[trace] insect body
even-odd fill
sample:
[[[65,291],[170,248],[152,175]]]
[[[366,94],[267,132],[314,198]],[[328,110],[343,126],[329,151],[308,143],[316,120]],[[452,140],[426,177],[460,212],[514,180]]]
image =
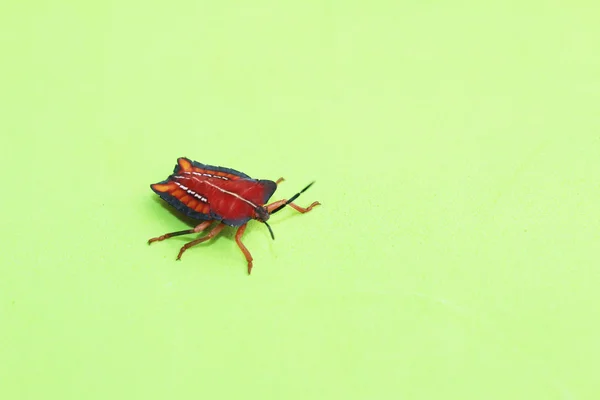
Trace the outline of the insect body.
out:
[[[186,216],[203,222],[191,229],[169,233],[150,239],[148,243],[164,240],[171,237],[202,232],[214,223],[218,223],[206,235],[187,243],[179,250],[177,261],[188,248],[211,239],[227,226],[238,228],[235,238],[247,261],[249,275],[252,268],[252,256],[241,240],[248,222],[253,219],[266,224],[273,239],[274,235],[267,221],[271,215],[288,205],[301,213],[305,213],[321,203],[313,202],[307,209],[292,203],[302,193],[310,187],[312,183],[288,200],[281,200],[266,204],[284,178],[275,181],[251,179],[248,175],[232,169],[202,164],[185,158],[179,158],[172,174],[164,181],[151,185],[152,190],[170,205]]]

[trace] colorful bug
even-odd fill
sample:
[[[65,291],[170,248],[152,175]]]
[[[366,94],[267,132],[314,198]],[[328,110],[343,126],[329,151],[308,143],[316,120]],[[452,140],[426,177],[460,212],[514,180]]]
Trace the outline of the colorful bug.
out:
[[[152,190],[171,206],[186,216],[203,222],[191,229],[169,233],[150,239],[148,243],[165,240],[171,237],[202,232],[215,222],[219,222],[204,236],[187,243],[179,250],[177,261],[188,248],[213,238],[227,226],[238,227],[235,238],[248,263],[248,275],[253,267],[252,256],[241,240],[249,220],[254,219],[266,225],[273,239],[274,235],[267,221],[271,215],[279,211],[288,205],[301,213],[306,213],[321,203],[316,201],[306,208],[297,205],[292,202],[311,186],[313,182],[288,200],[281,200],[265,205],[284,178],[275,181],[251,179],[248,175],[232,169],[204,164],[182,157],[178,159],[173,172],[166,180],[151,185]]]

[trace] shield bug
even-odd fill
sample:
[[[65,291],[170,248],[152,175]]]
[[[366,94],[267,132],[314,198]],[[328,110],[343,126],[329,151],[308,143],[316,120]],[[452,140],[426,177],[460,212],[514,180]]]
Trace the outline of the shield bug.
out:
[[[171,206],[184,215],[202,222],[193,228],[181,231],[173,232],[149,239],[148,244],[177,236],[202,232],[214,224],[211,230],[204,236],[186,243],[180,250],[176,260],[179,260],[184,252],[191,247],[211,239],[228,226],[237,228],[235,239],[247,261],[247,270],[250,275],[253,266],[251,254],[241,240],[243,234],[249,221],[254,219],[266,225],[273,240],[275,236],[267,221],[271,215],[289,206],[301,213],[306,213],[321,204],[316,201],[306,208],[300,207],[292,202],[314,183],[310,184],[289,199],[267,203],[284,178],[280,178],[276,181],[254,179],[243,173],[229,168],[207,165],[183,157],[178,159],[173,172],[166,180],[151,185],[151,189]]]

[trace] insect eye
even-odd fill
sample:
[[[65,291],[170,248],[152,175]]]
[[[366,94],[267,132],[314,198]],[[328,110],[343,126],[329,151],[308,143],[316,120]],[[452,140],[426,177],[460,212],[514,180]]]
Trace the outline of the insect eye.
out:
[[[262,207],[257,207],[255,210],[256,215],[259,220],[263,221],[263,222],[268,220],[270,216],[266,208]]]

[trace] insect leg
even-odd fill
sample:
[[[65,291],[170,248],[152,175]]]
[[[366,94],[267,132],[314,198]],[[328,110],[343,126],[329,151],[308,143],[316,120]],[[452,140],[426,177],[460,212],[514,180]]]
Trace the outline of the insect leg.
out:
[[[200,232],[206,229],[214,221],[205,221],[194,228],[186,230],[168,233],[148,240],[148,244],[150,244],[157,241],[161,241],[172,237]]]
[[[278,185],[285,180],[283,179],[285,178],[281,177],[274,182]]]
[[[239,227],[236,233],[235,238],[236,242],[240,248],[244,255],[248,263],[248,273],[250,276],[253,265],[252,261],[253,259],[250,253],[246,247],[242,242],[241,239],[244,232],[246,228],[247,224],[244,224]]]
[[[176,260],[180,260],[181,257],[184,252],[189,248],[205,241],[209,240],[215,236],[222,230],[227,226],[222,223],[220,223],[214,227],[207,235],[187,243],[181,248]]]
[[[312,210],[315,207],[321,204],[317,201],[315,201],[309,206],[305,208],[297,205],[294,203],[290,203],[286,205],[288,205],[296,210],[301,213],[305,213]],[[286,204],[287,200],[283,199],[275,202],[266,206],[269,213],[283,205]]]

